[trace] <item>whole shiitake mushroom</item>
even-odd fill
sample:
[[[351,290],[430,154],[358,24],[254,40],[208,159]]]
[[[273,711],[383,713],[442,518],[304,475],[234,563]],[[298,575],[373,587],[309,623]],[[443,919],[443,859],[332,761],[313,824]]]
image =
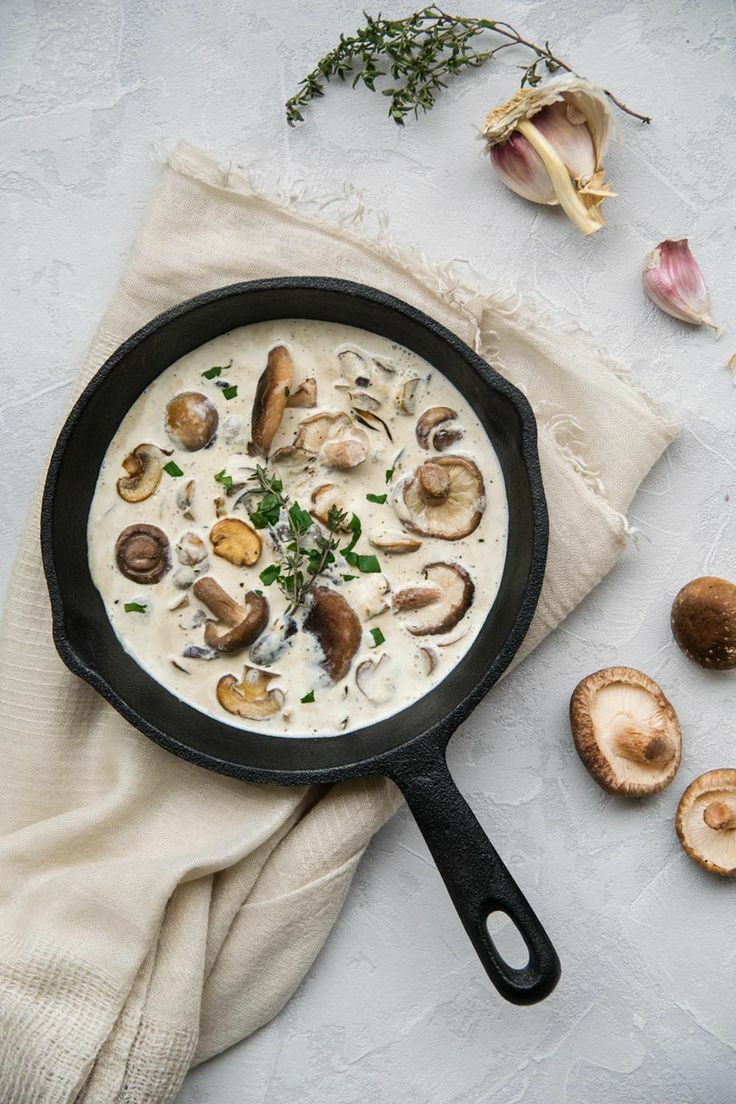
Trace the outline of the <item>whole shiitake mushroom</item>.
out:
[[[736,668],[736,585],[725,579],[717,577],[705,576],[690,581],[679,591],[672,606],[671,623],[673,634],[677,643],[686,656],[707,669],[728,670]]]

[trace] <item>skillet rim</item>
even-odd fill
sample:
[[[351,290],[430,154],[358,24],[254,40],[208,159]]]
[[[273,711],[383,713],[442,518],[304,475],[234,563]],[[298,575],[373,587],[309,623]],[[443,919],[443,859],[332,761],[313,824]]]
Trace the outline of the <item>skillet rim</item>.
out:
[[[536,610],[545,572],[549,531],[549,521],[538,452],[536,419],[526,396],[450,330],[411,304],[372,286],[334,277],[289,276],[239,282],[208,290],[161,312],[128,337],[101,365],[75,401],[56,440],[48,466],[42,498],[40,544],[52,615],[52,636],[58,654],[69,670],[92,686],[134,728],[166,750],[191,763],[233,777],[255,782],[295,785],[326,783],[373,774],[392,775],[392,764],[412,754],[412,748],[430,743],[443,750],[458,726],[468,717],[510,664],[521,645]],[[282,289],[335,292],[351,297],[358,297],[404,316],[453,348],[489,388],[505,395],[515,407],[520,421],[520,455],[528,477],[533,521],[533,533],[528,580],[512,628],[494,660],[471,691],[451,710],[422,732],[370,757],[334,766],[285,770],[243,765],[202,752],[160,730],[126,702],[95,669],[83,659],[65,633],[64,604],[55,568],[53,546],[53,511],[56,486],[68,443],[86,406],[122,360],[160,328],[209,303],[250,292]],[[471,655],[478,644],[476,640],[466,655]],[[293,737],[294,741],[307,740],[311,737]]]

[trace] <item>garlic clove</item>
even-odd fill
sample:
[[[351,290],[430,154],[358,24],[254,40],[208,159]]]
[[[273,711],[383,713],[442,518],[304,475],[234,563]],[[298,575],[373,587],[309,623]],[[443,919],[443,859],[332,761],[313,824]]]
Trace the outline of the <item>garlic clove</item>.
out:
[[[508,140],[492,147],[490,151],[491,162],[497,174],[506,186],[523,198],[540,204],[557,205],[558,201],[549,176],[541,158],[525,137],[515,131]]]
[[[643,286],[650,300],[666,313],[682,321],[698,326],[705,324],[715,330],[718,337],[720,330],[710,317],[707,292],[701,271],[689,247],[688,238],[677,240],[663,240],[647,255],[643,272]]]
[[[503,181],[514,191],[531,201],[550,205],[559,204],[578,228],[586,235],[594,233],[605,224],[600,209],[602,201],[613,194],[604,181],[603,157],[610,141],[611,118],[604,94],[584,81],[568,76],[552,81],[541,87],[523,89],[487,117],[483,133],[489,147],[494,168]]]

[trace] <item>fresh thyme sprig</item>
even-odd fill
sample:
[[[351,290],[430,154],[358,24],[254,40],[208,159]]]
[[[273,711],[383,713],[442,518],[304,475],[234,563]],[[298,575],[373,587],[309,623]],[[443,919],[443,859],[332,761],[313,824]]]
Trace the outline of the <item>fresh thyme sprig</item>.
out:
[[[256,508],[250,511],[250,520],[256,528],[276,527],[284,512],[289,532],[289,540],[278,544],[280,561],[265,568],[260,575],[263,585],[269,586],[276,582],[289,604],[286,613],[292,613],[302,604],[307,593],[317,580],[335,561],[335,554],[339,547],[338,531],[345,526],[347,514],[334,506],[329,509],[326,522],[327,534],[320,531],[309,546],[303,539],[314,524],[311,514],[285,494],[282,481],[259,464],[250,478],[265,493]]]
[[[361,82],[373,92],[377,78],[389,75],[395,86],[382,89],[382,94],[390,99],[388,115],[400,126],[408,115],[431,110],[439,91],[446,86],[446,78],[470,68],[478,68],[505,48],[520,46],[532,51],[535,56],[530,65],[522,65],[521,87],[538,85],[543,78],[540,67],[551,73],[561,70],[579,77],[571,66],[553,53],[547,41],[542,46],[526,38],[507,22],[450,15],[435,5],[429,5],[404,18],[392,20],[363,14],[367,23],[352,36],[341,35],[339,42],[300,83],[298,92],[286,102],[286,117],[290,127],[303,120],[302,110],[313,98],[324,95],[324,84],[336,76],[342,81],[352,77],[352,88]],[[474,40],[489,31],[506,40],[491,49],[477,49]],[[622,111],[648,124],[651,117],[633,111],[606,89],[604,94]]]

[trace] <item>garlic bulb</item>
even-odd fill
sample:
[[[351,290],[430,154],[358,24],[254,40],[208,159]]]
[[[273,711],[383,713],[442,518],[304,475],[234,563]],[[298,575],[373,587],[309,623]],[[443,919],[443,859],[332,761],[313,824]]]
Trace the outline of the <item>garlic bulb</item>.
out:
[[[494,168],[504,183],[522,197],[541,204],[560,205],[581,232],[587,235],[594,233],[605,224],[599,207],[605,198],[614,195],[604,182],[603,157],[609,144],[612,124],[608,105],[603,93],[579,78],[568,76],[556,79],[541,87],[520,89],[508,102],[492,111],[487,117],[483,132]]]
[[[720,332],[710,317],[706,287],[699,267],[690,250],[687,238],[679,240],[664,240],[647,256],[643,272],[644,289],[651,300],[665,312],[678,319],[696,326],[707,325]]]

